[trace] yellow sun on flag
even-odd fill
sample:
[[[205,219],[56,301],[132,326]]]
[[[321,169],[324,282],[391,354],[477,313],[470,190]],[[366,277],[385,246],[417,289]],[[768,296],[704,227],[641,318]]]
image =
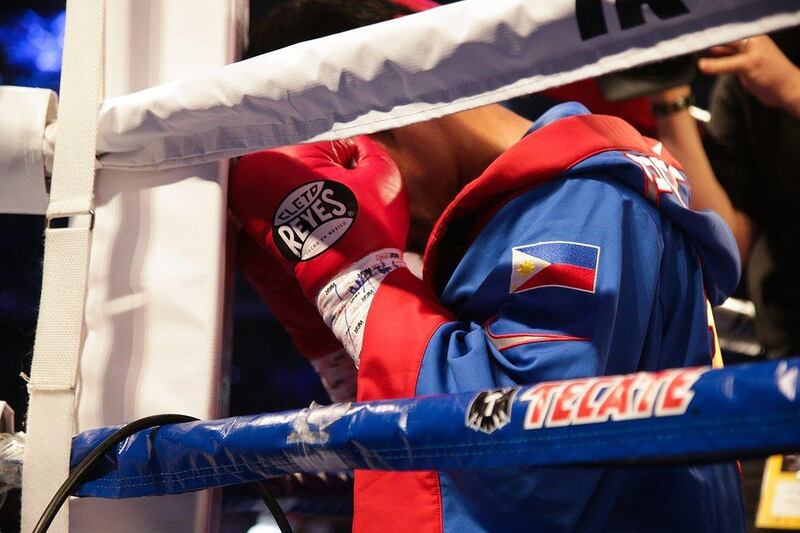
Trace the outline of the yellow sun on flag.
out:
[[[535,262],[531,259],[526,259],[519,264],[516,271],[523,275],[529,275],[535,268]]]

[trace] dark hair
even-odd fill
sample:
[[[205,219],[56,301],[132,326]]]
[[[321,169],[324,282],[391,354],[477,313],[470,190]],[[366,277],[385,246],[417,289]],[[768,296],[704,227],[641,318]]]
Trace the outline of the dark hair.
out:
[[[244,57],[252,57],[301,42],[388,20],[411,13],[409,9],[395,4],[388,0],[285,0],[271,8],[262,19],[253,25],[250,34],[250,44]]]

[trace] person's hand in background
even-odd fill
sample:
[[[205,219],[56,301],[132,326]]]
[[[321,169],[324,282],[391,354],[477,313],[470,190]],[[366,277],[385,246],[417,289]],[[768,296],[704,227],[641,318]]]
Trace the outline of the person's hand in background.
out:
[[[709,51],[713,57],[707,57],[700,60],[698,66],[703,73],[709,75],[716,75],[729,73],[737,76],[742,86],[763,104],[769,107],[781,107],[800,119],[800,70],[782,52],[769,36],[762,35],[729,44],[713,47]]]

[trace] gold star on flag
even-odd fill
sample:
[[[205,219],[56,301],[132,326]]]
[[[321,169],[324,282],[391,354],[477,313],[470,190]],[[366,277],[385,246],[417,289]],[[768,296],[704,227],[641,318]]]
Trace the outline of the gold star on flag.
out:
[[[531,259],[526,259],[520,263],[517,268],[516,271],[523,275],[529,275],[535,268],[535,262]]]

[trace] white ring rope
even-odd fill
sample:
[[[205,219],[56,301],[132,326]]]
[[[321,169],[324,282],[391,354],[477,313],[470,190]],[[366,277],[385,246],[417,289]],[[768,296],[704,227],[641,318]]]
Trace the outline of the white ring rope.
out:
[[[800,24],[800,4],[795,0],[664,0],[645,2],[639,7],[646,23],[620,30],[612,4],[605,3],[607,33],[582,39],[577,22],[575,0],[506,0],[501,2],[465,1],[378,24],[304,43],[227,66],[207,76],[167,84],[106,101],[100,113],[98,147],[100,165],[106,168],[159,169],[224,159],[267,147],[363,134],[414,123],[646,63],[692,52],[725,42]],[[688,13],[662,18],[653,15],[649,5],[677,3],[688,7]],[[584,7],[602,0],[583,0],[576,3]]]

